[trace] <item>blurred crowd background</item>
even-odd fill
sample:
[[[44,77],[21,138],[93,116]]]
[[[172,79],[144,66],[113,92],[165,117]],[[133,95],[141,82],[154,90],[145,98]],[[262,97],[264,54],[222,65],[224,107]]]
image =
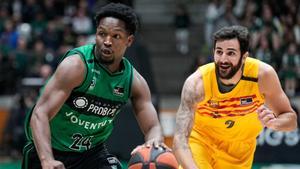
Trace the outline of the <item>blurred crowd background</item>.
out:
[[[30,109],[38,95],[39,88],[55,69],[62,55],[69,49],[88,43],[94,43],[95,23],[93,17],[98,8],[109,2],[119,2],[124,3],[140,11],[159,11],[161,2],[170,6],[160,10],[168,9],[169,20],[158,24],[152,21],[164,17],[147,19],[140,15],[140,33],[132,47],[127,52],[127,56],[134,65],[145,77],[150,86],[153,96],[153,100],[159,113],[166,107],[161,105],[161,98],[167,95],[179,97],[180,90],[184,78],[199,66],[211,61],[212,41],[212,34],[221,27],[238,24],[247,26],[251,33],[251,56],[259,59],[272,65],[278,73],[283,88],[291,99],[299,97],[300,93],[300,9],[300,1],[295,0],[174,0],[152,1],[154,5],[144,9],[138,8],[137,4],[143,2],[138,0],[117,1],[91,0],[0,0],[0,121],[0,157],[8,156],[14,158],[20,158],[24,142],[24,119],[26,112]],[[164,92],[163,87],[173,88],[168,86],[170,82],[164,82],[162,74],[159,69],[167,67],[169,71],[164,76],[174,76],[173,69],[180,69],[181,65],[168,64],[161,66],[156,61],[162,62],[162,60],[168,60],[167,64],[173,60],[179,60],[179,63],[188,63],[180,74],[172,78],[180,87],[175,87],[173,91]],[[156,35],[160,32],[165,33],[158,37],[164,39],[164,44],[154,45],[159,42],[154,37],[149,38],[154,33],[150,31],[155,29]],[[161,48],[165,48],[161,55],[157,53]],[[159,24],[159,28],[151,29]],[[295,109],[300,106],[295,103]],[[201,10],[194,9],[201,6]],[[146,3],[151,0],[142,0]]]

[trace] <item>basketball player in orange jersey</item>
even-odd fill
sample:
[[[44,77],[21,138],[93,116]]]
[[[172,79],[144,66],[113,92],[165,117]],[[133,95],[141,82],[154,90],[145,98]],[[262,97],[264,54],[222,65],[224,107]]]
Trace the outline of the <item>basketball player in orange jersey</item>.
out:
[[[256,59],[248,57],[249,39],[249,34],[247,28],[240,26],[223,27],[214,34],[214,45],[213,52],[214,62],[200,67],[191,75],[186,80],[182,90],[181,102],[177,114],[173,150],[182,168],[187,169],[250,169],[253,161],[256,144],[256,138],[265,127],[281,131],[291,131],[297,129],[297,120],[296,114],[292,108],[288,99],[281,87],[277,74],[271,66]]]

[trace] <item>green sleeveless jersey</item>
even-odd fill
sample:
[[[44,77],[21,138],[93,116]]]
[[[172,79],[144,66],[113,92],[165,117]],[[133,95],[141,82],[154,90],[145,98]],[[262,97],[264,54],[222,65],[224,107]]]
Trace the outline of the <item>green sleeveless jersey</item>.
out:
[[[73,90],[70,96],[63,105],[59,111],[50,122],[52,148],[63,151],[82,152],[91,148],[92,148],[108,139],[113,129],[113,121],[123,105],[126,104],[130,96],[133,73],[133,69],[132,66],[126,58],[123,58],[122,63],[123,69],[121,72],[111,73],[102,65],[97,62],[93,53],[95,44],[90,44],[68,51],[64,57],[76,54],[79,54],[86,65],[86,75],[85,79],[81,85]],[[30,114],[26,121],[27,127],[26,134],[28,139],[32,140],[31,131],[29,125]]]

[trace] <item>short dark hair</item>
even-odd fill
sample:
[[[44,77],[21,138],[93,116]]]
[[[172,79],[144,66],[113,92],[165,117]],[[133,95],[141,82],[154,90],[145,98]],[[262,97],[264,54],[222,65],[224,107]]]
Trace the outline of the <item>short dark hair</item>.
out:
[[[237,38],[239,42],[240,46],[240,50],[242,55],[246,52],[249,51],[249,41],[250,37],[248,29],[246,27],[237,25],[233,25],[235,26],[230,26],[221,28],[221,29],[214,33],[214,47],[215,49],[216,42],[220,40],[228,40]]]
[[[95,17],[97,27],[98,27],[100,20],[105,17],[113,17],[121,20],[125,22],[125,28],[128,33],[133,35],[137,32],[138,26],[138,19],[136,14],[132,8],[126,5],[119,3],[110,3],[100,8]]]

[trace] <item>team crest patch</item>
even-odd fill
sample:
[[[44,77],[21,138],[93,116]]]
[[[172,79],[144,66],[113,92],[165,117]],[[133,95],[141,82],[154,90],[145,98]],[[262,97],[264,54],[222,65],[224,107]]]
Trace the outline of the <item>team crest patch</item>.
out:
[[[116,86],[113,90],[113,94],[119,96],[123,96],[124,94],[124,88],[122,87]]]
[[[208,103],[210,107],[214,108],[218,108],[219,106],[219,102],[214,100],[209,100]]]
[[[247,97],[245,98],[241,98],[240,101],[240,105],[248,105],[253,103],[253,98],[251,97]]]
[[[73,104],[74,104],[76,108],[85,108],[88,104],[88,100],[84,97],[77,97],[77,98],[73,100]]]

